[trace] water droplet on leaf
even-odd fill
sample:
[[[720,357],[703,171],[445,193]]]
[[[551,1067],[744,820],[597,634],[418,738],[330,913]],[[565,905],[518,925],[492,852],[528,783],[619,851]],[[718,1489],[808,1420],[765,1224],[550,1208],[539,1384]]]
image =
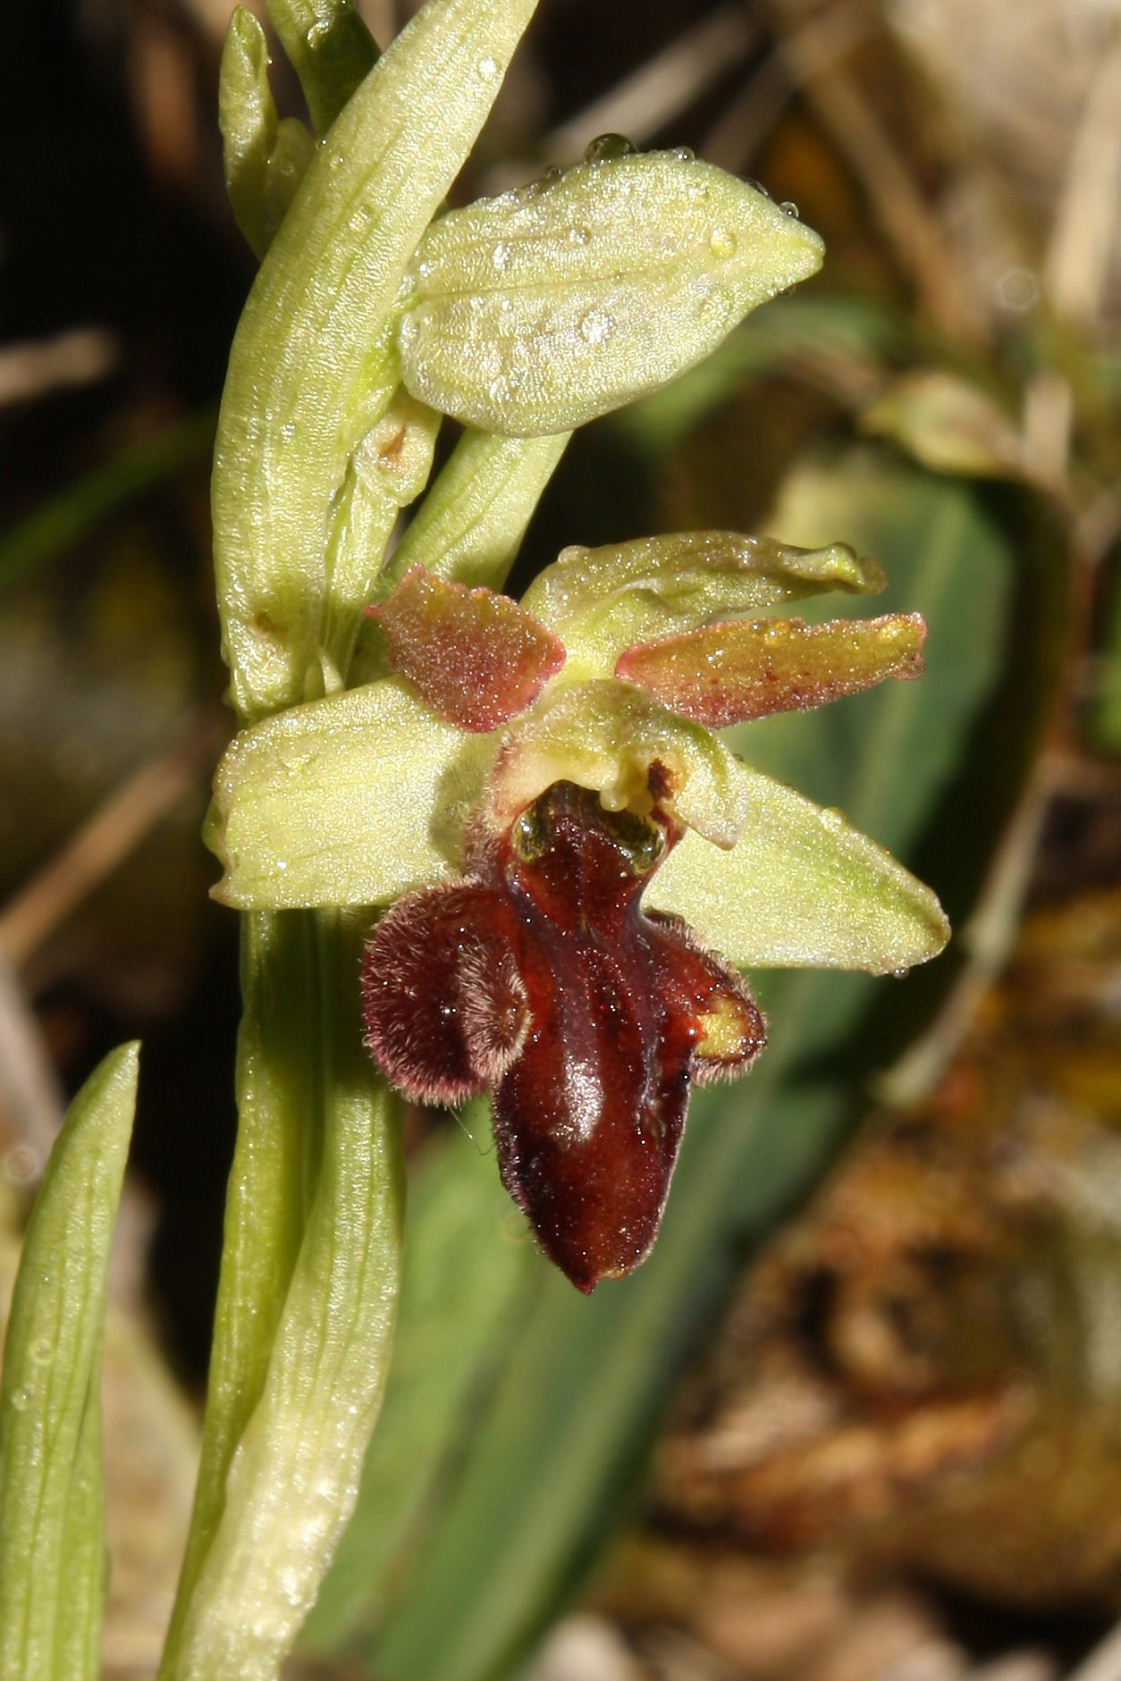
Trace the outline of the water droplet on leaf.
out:
[[[593,345],[605,343],[613,334],[615,327],[614,319],[603,310],[594,309],[587,312],[581,319],[578,325],[579,333],[584,342]]]
[[[713,230],[709,237],[709,247],[714,256],[725,260],[735,254],[737,247],[737,239],[735,235],[730,229],[719,227]]]
[[[584,153],[584,162],[593,165],[636,154],[637,148],[626,136],[616,133],[605,133],[594,138],[587,146]]]
[[[784,214],[795,219],[799,218],[799,206],[793,201],[781,201],[778,206],[779,210]]]
[[[493,57],[488,56],[480,60],[476,67],[478,76],[485,81],[491,81],[498,73],[498,64]]]

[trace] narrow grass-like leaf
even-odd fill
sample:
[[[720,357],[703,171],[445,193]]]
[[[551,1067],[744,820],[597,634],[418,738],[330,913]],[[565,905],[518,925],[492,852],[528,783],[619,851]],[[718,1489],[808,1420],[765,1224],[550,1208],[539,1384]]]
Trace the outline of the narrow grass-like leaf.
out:
[[[109,1252],[135,1108],[139,1046],[133,1042],[108,1055],[70,1106],[28,1226],[11,1309],[0,1396],[0,1675],[7,1681],[66,1676],[67,1681],[94,1681],[100,1672],[99,1650],[106,1578],[101,1427],[101,1357]]]
[[[509,58],[534,9],[535,0],[431,0],[380,59],[341,113],[309,168],[257,277],[233,343],[216,448],[213,494],[216,576],[234,704],[251,719],[302,698],[309,673],[317,672],[329,586],[328,548],[349,463],[383,414],[398,381],[388,334],[399,286],[416,243],[457,173],[498,91]]]

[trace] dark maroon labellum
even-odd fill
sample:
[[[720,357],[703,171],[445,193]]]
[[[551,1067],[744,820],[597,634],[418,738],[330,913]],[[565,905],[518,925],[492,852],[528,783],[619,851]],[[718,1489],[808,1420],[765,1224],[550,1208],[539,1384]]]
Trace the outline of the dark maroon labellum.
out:
[[[658,1230],[686,1116],[690,1084],[745,1071],[766,1043],[763,1018],[740,979],[677,919],[642,910],[641,892],[681,833],[672,818],[656,808],[649,817],[606,812],[595,792],[561,781],[521,814],[508,835],[484,848],[473,875],[459,885],[426,889],[405,898],[382,920],[366,952],[364,994],[369,1046],[391,1082],[417,1102],[453,1104],[493,1087],[495,1133],[503,1182],[529,1217],[543,1249],[582,1291],[630,1271],[646,1257]]]

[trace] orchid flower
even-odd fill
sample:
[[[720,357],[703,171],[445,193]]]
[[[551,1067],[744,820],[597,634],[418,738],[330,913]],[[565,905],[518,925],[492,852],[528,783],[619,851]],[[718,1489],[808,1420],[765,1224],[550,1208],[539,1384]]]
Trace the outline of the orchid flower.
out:
[[[453,1105],[492,1089],[500,1171],[548,1254],[582,1290],[632,1270],[649,1252],[664,1208],[692,1085],[745,1071],[765,1045],[765,1023],[736,968],[804,964],[899,972],[938,953],[948,932],[936,898],[868,837],[737,758],[718,731],[781,710],[812,707],[922,670],[923,619],[905,614],[812,624],[774,611],[825,590],[876,591],[883,578],[844,545],[809,551],[718,531],[564,551],[518,601],[487,588],[469,588],[414,565],[369,613],[379,629],[384,676],[260,722],[236,738],[218,772],[210,840],[227,867],[216,896],[242,909],[330,905],[391,906],[368,946],[364,983],[369,1045],[387,1078],[412,1100]]]

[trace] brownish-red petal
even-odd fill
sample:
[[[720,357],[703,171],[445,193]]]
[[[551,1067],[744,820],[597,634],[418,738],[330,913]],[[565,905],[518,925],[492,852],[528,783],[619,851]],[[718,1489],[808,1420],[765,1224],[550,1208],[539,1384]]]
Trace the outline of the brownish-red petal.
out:
[[[920,614],[893,614],[865,620],[837,620],[814,626],[798,619],[732,621],[710,625],[692,632],[632,646],[619,657],[615,675],[636,684],[672,710],[710,727],[720,727],[786,710],[810,708],[866,689],[889,677],[908,679],[922,675],[922,647],[927,628]]]
[[[385,602],[367,609],[386,632],[393,669],[413,683],[437,715],[469,732],[485,732],[495,729],[531,705],[565,660],[564,646],[556,636],[511,598],[484,588],[471,589],[439,578],[418,566],[409,571]]]

